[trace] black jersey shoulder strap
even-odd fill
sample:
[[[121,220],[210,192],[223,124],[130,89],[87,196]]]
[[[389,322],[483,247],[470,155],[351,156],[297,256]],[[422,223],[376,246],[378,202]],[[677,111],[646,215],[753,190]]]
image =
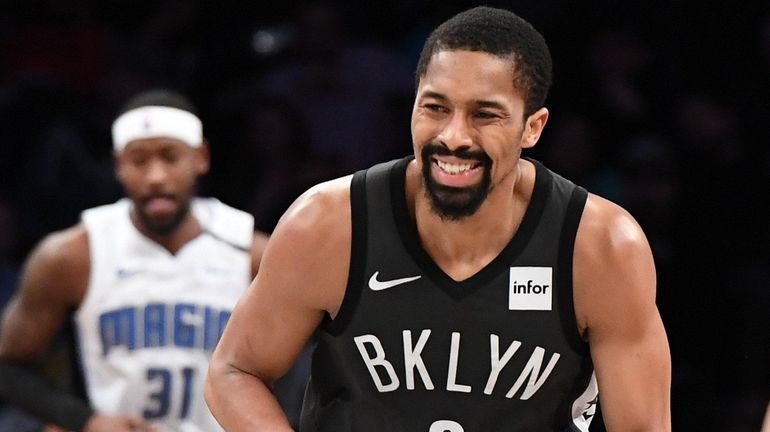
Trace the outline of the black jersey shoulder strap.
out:
[[[351,253],[346,290],[340,309],[333,321],[328,315],[320,327],[332,335],[337,335],[343,332],[352,317],[358,303],[364,282],[367,257],[368,226],[370,218],[370,193],[377,195],[382,192],[388,194],[386,200],[379,199],[374,201],[382,203],[389,201],[389,190],[390,174],[393,167],[399,163],[404,163],[408,158],[381,163],[365,170],[361,170],[353,174],[350,189],[352,238],[351,243]]]
[[[588,194],[586,190],[579,186],[575,186],[570,196],[561,232],[558,256],[560,271],[558,275],[560,287],[573,287],[573,275],[574,251],[577,232],[586,202]],[[589,356],[590,352],[587,342],[582,339],[577,330],[577,319],[574,306],[573,290],[560,290],[561,297],[560,301],[563,306],[560,310],[564,316],[561,321],[564,326],[564,333],[573,349],[585,356]]]

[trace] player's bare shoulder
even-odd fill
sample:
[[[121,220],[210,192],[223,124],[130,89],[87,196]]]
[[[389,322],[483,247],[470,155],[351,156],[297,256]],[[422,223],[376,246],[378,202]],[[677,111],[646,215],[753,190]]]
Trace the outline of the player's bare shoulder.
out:
[[[352,176],[346,176],[315,185],[304,193],[293,203],[282,217],[276,229],[286,230],[300,234],[318,234],[322,237],[349,234],[350,228],[350,187]]]
[[[655,298],[655,271],[653,259],[649,244],[642,229],[631,214],[617,204],[593,194],[589,194],[579,226],[574,250],[574,270],[575,307],[581,329],[590,321],[591,315],[606,314],[607,309],[619,309],[642,298]]]
[[[71,228],[49,234],[38,244],[26,260],[17,292],[9,308],[11,314],[27,314],[31,318],[35,316],[44,316],[44,312],[58,314],[79,307],[88,287],[90,261],[87,232],[81,224]]]
[[[280,272],[286,278],[292,278],[284,286],[292,286],[302,287],[302,297],[334,315],[342,299],[347,280],[351,250],[352,224],[351,219],[350,188],[352,176],[347,176],[319,184],[306,191],[292,204],[279,221],[268,243],[257,279],[272,278],[275,272]]]
[[[90,271],[90,256],[88,234],[85,226],[79,224],[66,229],[49,234],[40,242],[30,256],[26,264],[22,284],[22,288],[30,295],[39,295],[44,296],[51,300],[56,299],[67,303],[76,308],[84,296],[88,283]]]
[[[621,260],[629,258],[628,253],[649,251],[649,245],[642,229],[630,213],[618,205],[608,200],[593,194],[589,194],[581,220],[576,241],[576,253],[610,264],[607,260]]]

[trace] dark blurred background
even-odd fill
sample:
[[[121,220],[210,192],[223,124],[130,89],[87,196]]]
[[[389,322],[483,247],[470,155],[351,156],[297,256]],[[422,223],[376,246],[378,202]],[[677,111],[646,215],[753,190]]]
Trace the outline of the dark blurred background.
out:
[[[4,0],[0,14],[0,300],[4,303],[14,290],[22,261],[33,245],[47,233],[74,224],[84,208],[113,201],[122,194],[112,172],[110,125],[122,103],[135,92],[163,86],[188,94],[198,106],[213,153],[212,173],[203,181],[202,192],[254,213],[259,227],[269,232],[291,200],[312,184],[412,152],[409,125],[414,88],[413,72],[422,44],[432,28],[455,13],[479,3],[470,1],[310,2],[143,0]],[[673,361],[673,422],[675,431],[757,431],[770,396],[770,187],[770,2],[536,0],[532,1],[488,1],[484,4],[511,9],[534,24],[545,36],[554,57],[554,84],[547,105],[552,113],[541,143],[528,154],[593,192],[620,203],[636,217],[650,238],[658,269],[658,303],[669,335]],[[599,419],[592,429],[603,430]]]

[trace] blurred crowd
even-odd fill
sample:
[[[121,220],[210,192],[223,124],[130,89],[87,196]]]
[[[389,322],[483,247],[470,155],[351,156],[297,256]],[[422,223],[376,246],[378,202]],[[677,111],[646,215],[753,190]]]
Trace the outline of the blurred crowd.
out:
[[[212,171],[201,186],[203,193],[255,214],[258,228],[270,232],[287,206],[310,185],[412,152],[409,123],[414,92],[414,68],[423,42],[433,25],[478,2],[399,1],[379,2],[200,2],[181,0],[32,0],[2,4],[0,27],[0,303],[12,296],[23,258],[44,234],[74,224],[84,208],[113,201],[122,194],[111,168],[110,123],[124,100],[147,88],[168,87],[189,95],[198,106],[212,151]],[[538,1],[485,1],[485,5],[510,8],[534,24],[545,36],[554,57],[554,84],[547,104],[552,114],[540,144],[528,154],[595,193],[624,205],[638,220],[650,239],[658,270],[658,302],[669,336],[673,361],[672,409],[674,430],[756,431],[770,399],[770,84],[770,4],[763,2],[644,1],[614,2]]]

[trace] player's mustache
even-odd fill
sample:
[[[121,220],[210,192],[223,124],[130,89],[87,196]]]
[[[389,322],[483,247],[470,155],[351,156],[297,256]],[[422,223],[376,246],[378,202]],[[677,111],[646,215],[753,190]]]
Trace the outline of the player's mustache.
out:
[[[176,195],[169,193],[152,193],[139,198],[139,202],[143,205],[154,199],[158,199],[159,198],[164,199],[168,199],[176,202],[178,200]]]
[[[423,147],[422,154],[423,159],[429,158],[432,156],[451,156],[463,159],[467,159],[479,161],[483,165],[488,166],[492,163],[491,158],[484,152],[479,150],[473,151],[466,149],[452,150],[442,145],[430,143]]]

